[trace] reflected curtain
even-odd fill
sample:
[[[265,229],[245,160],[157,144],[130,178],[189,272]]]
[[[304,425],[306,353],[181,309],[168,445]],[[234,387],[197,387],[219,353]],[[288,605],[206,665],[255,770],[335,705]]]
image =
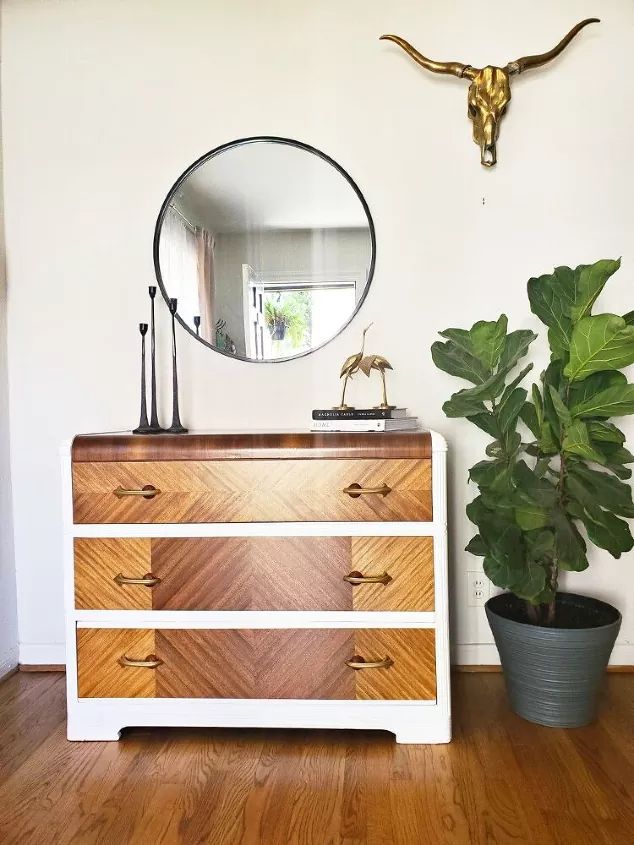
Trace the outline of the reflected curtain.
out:
[[[205,229],[197,228],[196,232],[198,255],[198,295],[201,321],[200,332],[202,337],[215,344],[214,305],[214,239],[212,233]]]
[[[178,299],[178,312],[189,325],[193,325],[193,316],[199,313],[198,308],[198,238],[195,230],[177,209],[170,207],[164,218],[159,245],[159,261],[164,282],[169,296]]]

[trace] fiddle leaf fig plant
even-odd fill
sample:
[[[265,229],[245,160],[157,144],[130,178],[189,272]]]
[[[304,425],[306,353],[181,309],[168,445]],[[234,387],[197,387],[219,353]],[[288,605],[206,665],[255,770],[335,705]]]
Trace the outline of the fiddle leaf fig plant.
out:
[[[466,550],[483,558],[484,572],[496,586],[506,589],[528,602],[528,616],[535,624],[552,624],[555,619],[555,601],[560,571],[587,569],[587,540],[617,558],[634,547],[634,542],[627,519],[634,516],[629,464],[634,457],[625,447],[625,436],[610,418],[634,414],[634,387],[620,370],[634,363],[634,311],[624,316],[592,313],[593,306],[609,278],[620,268],[620,260],[603,260],[591,265],[555,268],[553,273],[528,280],[528,296],[532,312],[547,326],[551,363],[530,390],[523,384],[533,365],[522,362],[537,335],[528,329],[509,332],[505,314],[496,321],[475,323],[470,330],[451,328],[439,333],[444,340],[432,344],[432,358],[438,368],[471,384],[452,395],[442,408],[449,417],[464,417],[492,438],[485,449],[486,457],[470,469],[468,478],[478,486],[479,494],[467,507],[467,517],[478,529]]]

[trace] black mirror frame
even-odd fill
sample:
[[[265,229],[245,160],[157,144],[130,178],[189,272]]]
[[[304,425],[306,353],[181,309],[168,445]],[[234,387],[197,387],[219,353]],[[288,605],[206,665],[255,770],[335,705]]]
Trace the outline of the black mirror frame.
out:
[[[159,264],[159,243],[162,226],[167,211],[174,196],[188,176],[209,160],[229,149],[254,143],[263,142],[282,144],[294,147],[313,154],[330,164],[345,178],[359,199],[367,217],[371,242],[371,257],[367,281],[363,293],[349,318],[332,337],[311,349],[293,356],[271,360],[257,360],[233,354],[217,348],[212,343],[197,335],[193,329],[176,313],[176,319],[187,332],[210,349],[229,358],[255,364],[274,364],[295,360],[306,356],[321,349],[341,334],[354,318],[364,302],[373,279],[376,261],[376,237],[374,223],[367,203],[358,186],[345,169],[325,153],[305,143],[292,139],[275,136],[253,136],[226,143],[213,149],[196,160],[181,174],[171,188],[162,204],[155,227],[153,243],[153,256],[156,279],[165,301],[169,307],[169,296],[164,285]]]

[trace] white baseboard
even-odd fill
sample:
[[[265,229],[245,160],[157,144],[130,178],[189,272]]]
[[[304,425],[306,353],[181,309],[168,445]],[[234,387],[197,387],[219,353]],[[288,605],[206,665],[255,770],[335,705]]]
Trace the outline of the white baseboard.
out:
[[[2,658],[0,661],[0,681],[6,676],[12,673],[16,668],[18,664],[17,653],[15,655],[11,654]]]
[[[457,644],[452,649],[452,665],[496,665],[500,663],[499,656],[496,646],[492,643],[485,643],[481,644]],[[614,647],[610,660],[609,665],[626,666],[634,665],[634,643],[617,643]]]
[[[19,648],[19,663],[23,665],[58,665],[66,663],[65,644],[63,643],[20,643]]]

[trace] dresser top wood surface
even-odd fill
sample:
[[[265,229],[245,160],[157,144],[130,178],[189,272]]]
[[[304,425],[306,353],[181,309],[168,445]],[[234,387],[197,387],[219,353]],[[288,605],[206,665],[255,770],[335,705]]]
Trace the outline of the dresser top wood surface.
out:
[[[277,460],[292,459],[430,459],[432,454],[432,440],[430,432],[374,432],[356,433],[334,432],[274,432],[234,433],[193,432],[183,435],[158,434],[154,435],[134,435],[129,432],[79,435],[74,438],[72,445],[72,462],[183,461],[195,461],[273,459]]]

